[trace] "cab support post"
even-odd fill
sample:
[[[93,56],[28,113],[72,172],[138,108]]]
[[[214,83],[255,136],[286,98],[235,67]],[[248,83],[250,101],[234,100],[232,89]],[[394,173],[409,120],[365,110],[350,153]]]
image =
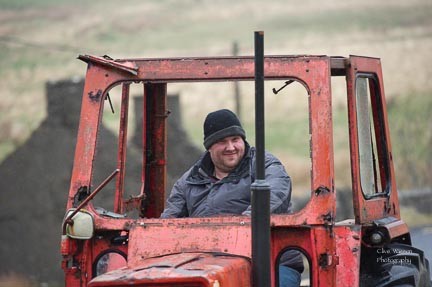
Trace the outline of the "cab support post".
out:
[[[256,143],[256,180],[251,184],[252,224],[252,274],[253,286],[262,287],[271,286],[270,237],[270,188],[265,179],[265,157],[264,124],[264,47],[263,40],[264,34],[261,30],[255,33],[255,121]]]

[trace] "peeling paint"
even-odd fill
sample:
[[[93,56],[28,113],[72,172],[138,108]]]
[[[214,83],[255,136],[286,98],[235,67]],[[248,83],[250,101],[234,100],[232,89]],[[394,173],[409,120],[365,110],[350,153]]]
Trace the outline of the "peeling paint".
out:
[[[102,94],[102,90],[98,89],[100,90],[95,91],[97,92],[95,93],[92,91],[91,90],[88,94],[89,99],[93,102],[98,102],[100,99]]]

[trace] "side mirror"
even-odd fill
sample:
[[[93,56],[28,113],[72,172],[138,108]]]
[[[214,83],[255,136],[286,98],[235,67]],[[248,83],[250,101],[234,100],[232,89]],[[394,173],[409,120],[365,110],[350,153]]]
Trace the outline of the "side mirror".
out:
[[[79,210],[72,218],[72,223],[66,222],[62,222],[65,227],[65,234],[69,237],[75,239],[86,240],[92,238],[94,233],[94,220],[92,214],[84,210]],[[69,209],[66,214],[64,220],[68,218],[76,209]]]

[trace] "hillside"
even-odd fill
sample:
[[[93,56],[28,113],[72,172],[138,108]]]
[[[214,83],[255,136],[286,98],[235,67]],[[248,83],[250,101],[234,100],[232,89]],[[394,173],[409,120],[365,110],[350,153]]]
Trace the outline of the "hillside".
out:
[[[230,54],[233,41],[238,41],[241,55],[252,54],[253,49],[252,34],[254,30],[264,30],[266,34],[266,54],[321,54],[346,56],[350,54],[368,55],[382,58],[387,95],[397,99],[405,97],[431,97],[432,83],[429,79],[432,74],[432,48],[432,3],[426,0],[406,1],[343,1],[327,1],[316,6],[314,1],[272,1],[270,5],[262,1],[201,1],[197,0],[181,1],[128,1],[121,5],[116,1],[31,1],[1,1],[0,3],[0,50],[1,54],[0,65],[2,96],[0,104],[0,160],[28,137],[31,131],[37,127],[45,116],[44,88],[45,82],[75,76],[84,76],[86,66],[75,58],[79,53],[109,55],[114,58],[131,57],[201,56]],[[182,100],[187,107],[186,119],[200,116],[200,107],[195,105],[203,90],[180,87],[186,96]]]
[[[363,55],[377,57],[382,60],[398,186],[401,190],[432,189],[432,166],[432,88],[432,4],[431,0],[359,1],[352,0],[342,1],[332,0],[319,2],[311,0],[238,1],[218,0],[214,1],[196,0],[107,1],[27,0],[0,0],[0,162],[25,143],[46,117],[46,83],[73,77],[84,78],[86,65],[75,58],[80,54],[108,55],[114,58],[133,57],[166,57],[231,55],[233,43],[238,42],[240,55],[253,55],[253,30],[265,30],[265,54]],[[272,87],[281,87],[281,81],[266,85],[267,131],[267,146],[283,160],[293,175],[308,174],[309,165],[303,161],[308,149],[302,150],[304,144],[296,141],[295,135],[308,130],[304,116],[295,112],[305,104],[301,97],[292,96],[305,94],[305,90],[296,84],[277,96],[271,94]],[[180,94],[185,127],[200,148],[202,139],[201,120],[209,110],[224,107],[234,108],[232,83],[193,85],[173,85],[168,92]],[[335,96],[334,107],[336,185],[342,189],[350,186],[344,79],[331,82]],[[253,83],[241,83],[242,103],[242,118],[252,143],[253,133]],[[408,219],[417,224],[430,224],[430,219],[411,215]],[[307,187],[307,180],[295,183],[302,188]],[[292,124],[287,128],[284,121],[288,118]]]

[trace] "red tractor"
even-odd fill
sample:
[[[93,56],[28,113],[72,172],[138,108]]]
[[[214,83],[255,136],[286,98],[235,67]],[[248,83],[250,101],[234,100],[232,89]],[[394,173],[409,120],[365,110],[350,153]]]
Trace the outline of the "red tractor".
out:
[[[76,149],[61,243],[62,264],[65,274],[66,286],[200,286],[217,287],[278,286],[278,264],[281,254],[291,249],[300,250],[308,267],[304,286],[431,286],[428,263],[422,251],[412,247],[408,226],[401,220],[387,117],[381,62],[376,58],[356,56],[344,57],[316,56],[263,56],[262,34],[256,33],[255,56],[216,57],[202,58],[120,59],[83,55],[78,57],[88,64],[82,100],[81,114]],[[256,94],[257,151],[264,149],[259,140],[263,137],[262,89],[264,81],[299,82],[306,88],[308,96],[310,151],[310,199],[302,209],[291,214],[269,215],[265,207],[268,190],[261,186],[252,187],[252,216],[231,216],[200,218],[159,219],[165,204],[167,143],[167,85],[174,83],[255,81]],[[346,81],[349,130],[350,157],[354,219],[336,222],[336,203],[337,191],[334,179],[334,161],[331,77],[344,77]],[[135,195],[128,197],[125,182],[127,170],[127,132],[130,87],[142,84],[143,96],[142,145],[140,179]],[[111,97],[109,93],[116,85],[121,87],[120,97],[116,101],[120,103],[117,155],[113,155],[113,170],[103,180],[97,181],[94,176],[99,154],[96,152],[103,111]],[[110,210],[99,208],[95,201],[104,194],[111,193],[113,202]],[[124,215],[131,210],[135,211],[134,215]]]

